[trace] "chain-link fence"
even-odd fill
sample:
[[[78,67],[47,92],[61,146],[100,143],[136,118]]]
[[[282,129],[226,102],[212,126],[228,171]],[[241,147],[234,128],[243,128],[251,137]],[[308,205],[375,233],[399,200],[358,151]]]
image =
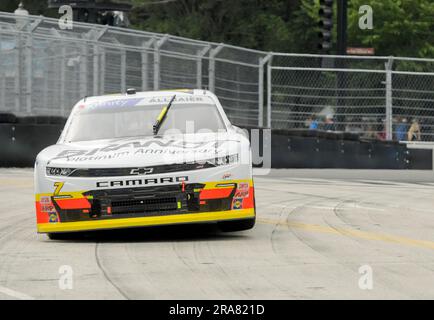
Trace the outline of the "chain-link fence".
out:
[[[353,132],[370,139],[401,140],[415,139],[434,140],[434,59],[419,59],[384,57],[328,56],[281,54],[273,54],[273,62],[269,66],[269,79],[268,125],[274,128],[295,129],[310,129]]]
[[[75,102],[85,96],[124,92],[131,87],[144,91],[151,90],[183,88],[206,88],[216,93],[233,123],[240,126],[255,126],[282,129],[306,129],[355,132],[366,138],[407,140],[409,130],[413,138],[419,138],[419,128],[422,140],[434,140],[434,60],[384,57],[331,56],[269,53],[222,44],[213,43],[148,32],[74,22],[72,30],[62,30],[57,19],[32,16],[24,17],[0,12],[0,112],[9,112],[18,115],[38,115],[67,116]]]
[[[72,30],[62,30],[57,19],[31,16],[25,17],[0,12],[0,112],[9,112],[19,115],[42,115],[67,116],[75,102],[85,96],[124,92],[131,87],[144,91],[151,90],[183,88],[206,88],[217,93],[231,121],[239,126],[254,126],[263,125],[259,121],[259,95],[264,93],[259,79],[260,61],[267,53],[226,45],[192,40],[168,35],[97,25],[74,23]]]

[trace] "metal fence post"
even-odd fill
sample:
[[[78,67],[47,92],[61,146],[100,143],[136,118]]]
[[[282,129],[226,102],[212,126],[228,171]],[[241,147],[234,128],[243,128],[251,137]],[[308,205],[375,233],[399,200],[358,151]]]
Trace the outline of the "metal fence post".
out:
[[[33,75],[32,70],[33,72],[32,61],[32,49],[33,45],[32,36],[30,33],[27,40],[26,51],[26,110],[27,114],[31,114],[32,112],[32,83]]]
[[[215,58],[218,54],[224,47],[224,45],[223,44],[219,44],[218,46],[210,51],[209,58],[209,71],[208,69],[209,77],[209,82],[208,89],[212,92],[214,93],[215,91]]]
[[[272,56],[273,55],[269,54],[263,58],[259,58],[259,73],[258,78],[259,76],[258,83],[258,125],[261,129],[263,127],[264,117],[264,67],[271,58]]]
[[[267,128],[271,129],[272,121],[271,122],[272,114],[272,59],[273,57],[271,56],[268,61],[267,70]]]
[[[196,76],[196,87],[197,89],[201,89],[202,87],[202,62],[203,58],[211,48],[211,46],[209,45],[207,46],[201,50],[198,51],[197,61]]]
[[[16,42],[16,47],[17,53],[15,57],[15,112],[18,113],[20,112],[20,108],[21,86],[21,73],[22,51],[22,47],[21,34],[18,34]]]
[[[0,62],[0,106],[4,108],[6,107],[5,99],[6,85],[6,72],[2,62],[1,64]],[[0,60],[4,60],[5,59],[0,59]],[[0,40],[1,42],[1,37]],[[0,53],[1,55],[1,51]]]
[[[6,73],[5,66],[3,65],[5,60],[2,56],[4,54],[1,49],[0,52],[0,58],[1,56],[0,62],[0,107],[1,107],[5,108],[6,106],[5,96],[6,90]],[[0,42],[3,42],[2,35],[1,33],[0,36]]]
[[[6,108],[5,101],[5,86],[6,84],[5,79],[6,77],[3,64],[4,58],[2,57],[3,53],[1,47],[0,50],[0,107]],[[4,42],[3,41],[2,33],[0,33],[0,43]]]
[[[28,31],[28,37],[26,49],[26,65],[27,71],[26,78],[27,76],[26,83],[26,99],[27,113],[30,114],[33,112],[32,106],[33,84],[33,31],[39,26],[43,19],[39,19],[29,24]]]
[[[59,92],[60,96],[60,102],[61,114],[62,116],[66,116],[65,108],[66,106],[66,96],[67,96],[65,91],[66,85],[66,65],[67,61],[66,52],[66,44],[62,43],[60,63],[60,88]]]
[[[121,50],[121,55],[120,57],[121,61],[120,65],[121,69],[121,92],[124,93],[126,92],[126,51],[123,47]]]
[[[105,78],[106,70],[105,66],[106,64],[106,52],[104,47],[100,47],[99,52],[100,50],[100,94],[104,94],[105,92]]]
[[[93,95],[98,95],[99,87],[98,89],[99,83],[99,49],[98,45],[94,45],[93,48]]]
[[[159,90],[160,86],[160,49],[165,42],[169,39],[169,35],[165,35],[163,38],[156,42],[155,46],[154,55],[154,90]]]
[[[5,73],[2,68],[2,71],[0,71],[0,79],[1,85],[0,83],[1,88],[0,95],[0,102],[2,107],[5,108],[6,106],[5,94],[6,90],[6,78]]]
[[[46,108],[48,104],[48,86],[49,70],[48,68],[44,68],[43,71],[43,75],[42,79],[43,83],[42,100],[42,104],[43,108]],[[49,60],[49,54],[48,52],[44,52],[44,60],[47,61]]]
[[[103,94],[104,92],[104,88],[105,66],[105,54],[102,54],[103,49],[98,44],[102,37],[104,36],[108,29],[108,27],[105,27],[100,30],[96,32],[93,40],[97,43],[94,46],[94,57],[93,62],[94,68],[93,83],[93,87],[94,95]]]
[[[81,46],[80,59],[80,73],[79,77],[80,81],[80,93],[81,97],[83,97],[87,96],[87,82],[88,76],[87,55],[88,51],[87,48],[87,44],[86,41],[82,47]]]
[[[386,73],[386,120],[385,124],[386,140],[392,140],[393,138],[393,112],[392,89],[392,72],[393,58],[391,57],[385,65]]]
[[[155,42],[155,38],[151,38],[151,39],[143,43],[143,50],[141,53],[141,69],[142,87],[142,91],[148,91],[149,75],[149,65],[148,52]]]

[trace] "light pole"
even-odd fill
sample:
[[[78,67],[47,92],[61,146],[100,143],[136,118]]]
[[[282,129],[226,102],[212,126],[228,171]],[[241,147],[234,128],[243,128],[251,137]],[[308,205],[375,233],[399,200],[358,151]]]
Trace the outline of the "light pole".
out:
[[[339,55],[346,55],[347,37],[347,13],[348,7],[347,0],[338,0],[337,5],[337,15],[338,13],[337,20],[337,50]]]

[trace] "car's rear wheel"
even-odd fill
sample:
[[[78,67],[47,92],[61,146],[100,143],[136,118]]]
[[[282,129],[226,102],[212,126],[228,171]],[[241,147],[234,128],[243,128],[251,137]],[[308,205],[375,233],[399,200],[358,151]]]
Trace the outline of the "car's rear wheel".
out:
[[[218,225],[221,231],[226,232],[233,232],[247,230],[251,229],[254,227],[256,219],[254,218],[250,218],[252,219],[245,219],[241,220],[229,221],[219,222]]]

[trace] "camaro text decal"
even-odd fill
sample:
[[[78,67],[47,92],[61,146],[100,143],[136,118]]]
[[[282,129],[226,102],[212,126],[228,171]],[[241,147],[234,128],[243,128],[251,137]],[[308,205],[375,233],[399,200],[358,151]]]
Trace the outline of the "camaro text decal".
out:
[[[155,185],[169,183],[180,183],[188,181],[188,176],[177,176],[173,177],[152,178],[140,179],[132,179],[122,180],[106,181],[102,181],[96,182],[96,187],[98,188],[119,187],[130,186],[151,185]]]

